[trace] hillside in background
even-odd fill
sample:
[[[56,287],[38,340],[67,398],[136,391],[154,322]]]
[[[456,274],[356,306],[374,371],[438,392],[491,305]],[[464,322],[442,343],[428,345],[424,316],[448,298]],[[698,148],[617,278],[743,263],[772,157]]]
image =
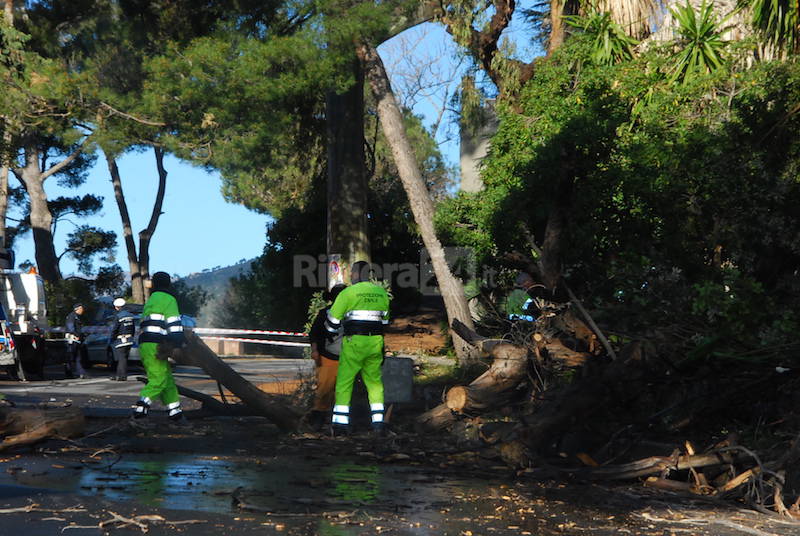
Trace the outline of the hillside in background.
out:
[[[202,327],[212,326],[214,319],[214,313],[229,287],[231,279],[250,272],[250,266],[254,259],[242,259],[237,263],[229,266],[212,268],[190,274],[180,279],[191,287],[200,287],[209,294],[209,300],[197,315],[198,325]]]

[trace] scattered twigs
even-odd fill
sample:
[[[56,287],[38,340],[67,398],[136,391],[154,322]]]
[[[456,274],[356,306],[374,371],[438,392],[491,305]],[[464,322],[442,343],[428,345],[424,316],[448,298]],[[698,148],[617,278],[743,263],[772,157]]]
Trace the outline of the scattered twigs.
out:
[[[160,515],[153,514],[133,516],[129,518],[112,511],[106,511],[107,514],[111,515],[111,518],[100,522],[96,525],[69,525],[62,528],[61,532],[74,529],[96,529],[119,528],[137,528],[143,533],[147,533],[152,525],[168,525],[172,526],[205,523],[205,520],[185,520],[171,521],[166,519]]]
[[[138,528],[143,532],[148,532],[149,528],[148,524],[138,519],[145,516],[138,516],[135,518],[126,518],[112,511],[107,511],[113,517],[109,520],[101,521],[98,525],[99,528],[104,528],[107,526],[114,526],[119,525],[119,528],[126,527],[132,525]]]
[[[35,503],[31,503],[27,505],[22,507],[0,509],[0,514],[26,513],[32,512],[38,508],[39,504]]]

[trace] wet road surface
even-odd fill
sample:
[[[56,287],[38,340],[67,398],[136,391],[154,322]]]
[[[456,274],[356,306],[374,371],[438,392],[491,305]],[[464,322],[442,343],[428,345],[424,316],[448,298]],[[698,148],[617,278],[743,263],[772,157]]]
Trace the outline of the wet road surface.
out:
[[[364,435],[335,439],[313,434],[281,435],[261,418],[217,418],[194,421],[188,428],[173,427],[162,415],[156,415],[147,426],[131,426],[123,417],[141,387],[137,381],[110,382],[103,367],[96,368],[89,379],[20,383],[0,381],[0,392],[17,405],[45,403],[78,405],[89,415],[87,437],[70,440],[50,440],[39,445],[0,454],[0,536],[132,534],[189,534],[198,536],[224,534],[421,535],[620,535],[786,536],[800,533],[799,527],[724,502],[675,495],[644,488],[638,482],[622,486],[531,482],[493,459],[464,462],[446,450],[447,441],[423,441],[409,432],[380,440]],[[228,361],[254,384],[293,379],[310,365],[302,360],[232,360]],[[175,375],[181,385],[214,395],[218,386],[197,369],[178,367]]]

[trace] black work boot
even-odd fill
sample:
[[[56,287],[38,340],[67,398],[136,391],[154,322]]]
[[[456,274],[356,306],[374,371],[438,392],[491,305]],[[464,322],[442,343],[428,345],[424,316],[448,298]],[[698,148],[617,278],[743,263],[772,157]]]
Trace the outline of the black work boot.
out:
[[[136,402],[132,416],[136,419],[140,419],[146,417],[147,417],[149,411],[150,405],[145,401],[140,399]]]
[[[373,437],[378,438],[382,438],[386,436],[386,427],[385,423],[381,422],[372,423],[372,433]]]
[[[346,437],[350,435],[350,428],[348,425],[336,424],[332,424],[330,430],[330,435],[333,437]]]
[[[317,410],[312,410],[308,417],[308,424],[312,431],[317,432],[322,431],[326,423],[330,421],[330,417],[328,412]]]

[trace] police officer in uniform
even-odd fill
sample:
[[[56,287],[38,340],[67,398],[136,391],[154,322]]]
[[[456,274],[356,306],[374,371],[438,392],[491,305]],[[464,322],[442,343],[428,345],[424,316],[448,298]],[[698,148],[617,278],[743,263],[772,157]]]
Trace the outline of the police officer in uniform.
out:
[[[65,336],[68,347],[68,357],[65,366],[65,377],[69,379],[75,378],[86,379],[86,373],[82,365],[81,358],[84,350],[83,345],[84,336],[81,316],[84,312],[84,307],[81,303],[77,303],[73,306],[73,310],[67,315],[65,323]]]
[[[369,281],[370,265],[364,261],[359,261],[353,264],[351,277],[352,285],[343,290],[338,296],[328,313],[326,328],[334,336],[341,326],[344,331],[335,391],[335,403],[332,416],[333,434],[349,434],[350,416],[350,404],[355,376],[360,373],[366,387],[370,404],[372,428],[380,435],[384,429],[384,390],[381,373],[384,345],[383,330],[389,319],[389,297],[384,288]]]
[[[111,375],[110,380],[115,381],[127,381],[127,361],[133,343],[135,327],[134,320],[134,316],[131,312],[124,309],[126,303],[124,298],[119,297],[115,299],[113,303],[116,313],[113,317],[111,323],[110,346],[112,347],[114,358],[117,362],[116,375]]]

